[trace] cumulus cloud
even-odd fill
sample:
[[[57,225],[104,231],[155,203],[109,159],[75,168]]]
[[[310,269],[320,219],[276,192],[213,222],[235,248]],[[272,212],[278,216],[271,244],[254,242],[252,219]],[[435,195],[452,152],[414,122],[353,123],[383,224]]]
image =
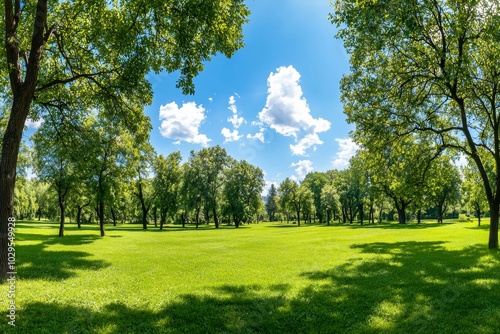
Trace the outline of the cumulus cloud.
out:
[[[322,118],[315,119],[312,115],[306,100],[303,96],[303,92],[299,83],[300,79],[300,73],[292,66],[287,67],[279,67],[275,73],[271,73],[268,78],[268,94],[266,104],[258,116],[260,121],[264,124],[267,125],[283,136],[293,136],[298,144],[290,147],[295,154],[305,155],[305,150],[310,147],[317,144],[322,144],[317,134],[330,130],[330,122]],[[300,133],[306,133],[310,137],[301,139],[298,138]],[[316,139],[315,143],[308,146],[312,139]]]
[[[297,145],[290,145],[290,148],[292,152],[292,155],[299,155],[303,156],[306,155],[306,150],[310,148],[311,147],[315,147],[315,145],[320,145],[324,142],[320,140],[318,135],[316,133],[312,133],[307,135],[299,141]]]
[[[200,134],[199,129],[201,124],[206,117],[204,107],[201,105],[198,106],[193,102],[184,103],[180,108],[174,101],[170,103],[160,107],[159,117],[161,122],[160,129],[159,127],[160,133],[163,137],[177,140],[174,144],[179,144],[183,141],[190,143],[199,144],[206,147],[211,140],[204,134]]]
[[[26,127],[29,128],[33,129],[37,129],[43,124],[44,120],[42,119],[35,121],[29,118],[27,118],[25,124]]]
[[[221,132],[225,139],[224,143],[229,142],[237,141],[241,139],[243,135],[239,135],[239,134],[238,130],[235,130],[231,131],[231,130],[227,128],[223,128]]]
[[[359,147],[351,138],[336,138],[335,141],[337,141],[339,145],[339,150],[336,154],[336,159],[332,163],[335,168],[340,169],[344,169],[348,167],[350,158],[355,155]]]
[[[308,160],[300,160],[299,162],[291,164],[291,167],[297,167],[295,170],[299,179],[303,179],[308,173],[312,172],[314,168],[312,167],[313,163],[312,161]]]

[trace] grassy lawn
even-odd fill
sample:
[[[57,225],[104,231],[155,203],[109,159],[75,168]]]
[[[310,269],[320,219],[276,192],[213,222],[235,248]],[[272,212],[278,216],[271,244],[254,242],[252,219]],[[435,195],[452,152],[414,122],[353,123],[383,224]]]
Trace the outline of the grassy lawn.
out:
[[[16,259],[18,278],[16,289],[17,316],[15,329],[7,325],[8,318],[2,316],[0,332],[13,333],[336,333],[499,333],[500,323],[500,252],[487,250],[488,228],[476,228],[474,223],[447,223],[441,225],[432,222],[402,226],[391,224],[368,226],[298,226],[265,223],[235,228],[166,228],[163,232],[153,229],[142,231],[138,225],[107,227],[107,237],[99,238],[97,226],[84,226],[80,231],[72,224],[67,225],[66,237],[57,237],[57,224],[42,222],[18,222],[16,232]],[[2,297],[0,303],[2,310],[7,310],[7,301]],[[7,285],[0,287],[1,296],[7,295]]]

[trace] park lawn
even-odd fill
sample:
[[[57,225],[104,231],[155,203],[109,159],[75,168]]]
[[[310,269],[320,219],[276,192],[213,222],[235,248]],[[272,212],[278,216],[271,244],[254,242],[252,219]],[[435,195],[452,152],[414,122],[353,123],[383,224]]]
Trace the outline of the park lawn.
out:
[[[336,225],[328,226],[269,223],[246,225],[238,229],[226,227],[217,230],[211,226],[198,229],[169,227],[163,231],[153,228],[144,232],[139,225],[107,226],[107,237],[99,238],[97,226],[86,225],[80,230],[68,223],[65,237],[57,237],[58,224],[45,222],[18,222],[16,228],[16,328],[9,327],[6,316],[0,322],[0,333],[328,333],[497,333],[500,325],[500,252],[487,249],[488,226],[476,227],[474,223],[446,223],[441,225],[431,222],[403,226],[395,224],[355,226]],[[0,308],[7,310],[7,300],[0,298]],[[3,296],[7,295],[7,285],[2,285],[0,291]]]

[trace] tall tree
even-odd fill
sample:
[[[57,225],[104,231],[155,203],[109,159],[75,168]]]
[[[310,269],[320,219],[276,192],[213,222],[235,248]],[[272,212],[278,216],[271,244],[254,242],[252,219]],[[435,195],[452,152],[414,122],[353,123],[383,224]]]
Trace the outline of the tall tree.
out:
[[[467,165],[463,167],[462,171],[464,180],[462,184],[462,199],[466,207],[468,207],[472,209],[477,217],[478,225],[479,227],[481,224],[481,217],[484,212],[488,210],[488,203],[484,189],[481,183],[481,178],[473,162],[469,161]]]
[[[308,173],[302,182],[303,185],[310,189],[313,194],[313,201],[316,215],[318,216],[320,223],[323,223],[324,218],[323,207],[321,204],[321,193],[324,186],[328,183],[328,179],[325,173],[317,172],[311,172],[313,173]]]
[[[167,217],[173,219],[181,205],[182,197],[181,199],[182,174],[183,170],[181,164],[182,157],[180,152],[178,151],[170,154],[166,157],[159,155],[156,160],[154,166],[155,172],[155,176],[153,181],[153,185],[158,195],[156,198],[156,205],[159,209],[160,213],[160,229],[163,229],[163,225],[165,224]],[[185,191],[189,191],[186,188]]]
[[[435,205],[438,211],[438,216],[441,223],[448,208],[454,205],[460,201],[460,187],[462,182],[460,172],[457,167],[453,164],[448,156],[444,155],[434,161],[429,171],[427,186],[427,188],[430,194],[430,199]]]
[[[194,180],[199,184],[194,185],[198,190],[201,197],[200,199],[204,204],[206,210],[212,214],[216,228],[219,228],[218,209],[219,211],[220,205],[219,200],[221,196],[222,184],[223,180],[222,176],[223,172],[226,167],[229,160],[225,149],[224,149],[219,146],[204,148],[197,152],[192,151],[188,162],[192,173],[196,176]]]
[[[123,117],[126,113],[127,98],[135,95],[143,105],[151,102],[151,86],[144,78],[151,70],[172,72],[179,70],[181,75],[178,84],[186,94],[194,91],[193,79],[203,68],[203,64],[220,51],[229,57],[243,45],[241,31],[249,12],[243,0],[179,1],[115,1],[111,4],[107,1],[64,1],[48,4],[48,0],[39,0],[35,3],[16,0],[2,2],[0,8],[4,13],[5,36],[0,59],[0,78],[2,87],[10,87],[0,91],[3,100],[10,104],[8,122],[3,138],[0,166],[0,236],[0,279],[6,281],[8,257],[7,223],[13,212],[13,198],[18,155],[24,124],[29,114],[34,118],[42,117],[45,109],[54,107],[63,113],[67,102],[78,101],[90,107],[99,107],[106,102],[123,106]]]
[[[340,200],[339,196],[335,187],[332,183],[328,183],[322,188],[321,195],[321,204],[326,215],[326,219],[327,225],[331,225],[330,224],[332,218],[335,220],[336,215],[339,210],[340,204]]]
[[[335,14],[330,17],[340,29],[338,34],[350,55],[351,73],[343,78],[341,85],[342,98],[349,121],[356,123],[356,131],[365,133],[373,139],[403,136],[410,133],[421,132],[433,137],[433,141],[444,148],[452,148],[464,154],[475,163],[484,187],[491,215],[488,247],[498,249],[498,234],[500,203],[500,115],[497,104],[500,81],[500,2],[485,0],[470,1],[456,0],[363,1],[353,0],[335,0]],[[493,174],[488,173],[488,162],[493,161]]]
[[[278,194],[277,190],[274,184],[271,184],[271,187],[270,187],[268,192],[265,206],[269,219],[271,222],[275,221],[275,216],[278,210],[277,198]]]
[[[64,226],[66,215],[67,202],[70,194],[77,183],[77,174],[75,164],[76,159],[75,155],[77,148],[71,146],[71,140],[67,140],[68,137],[72,138],[73,133],[67,129],[66,125],[61,119],[60,126],[56,126],[49,121],[44,122],[33,137],[34,145],[34,166],[39,179],[50,184],[57,194],[58,203],[60,212],[60,221],[59,236],[64,236]]]
[[[227,211],[231,216],[236,228],[243,222],[250,220],[252,216],[258,214],[261,203],[261,195],[264,184],[264,175],[261,169],[253,166],[245,161],[233,161],[225,171],[224,175],[225,177],[223,194],[226,200]]]

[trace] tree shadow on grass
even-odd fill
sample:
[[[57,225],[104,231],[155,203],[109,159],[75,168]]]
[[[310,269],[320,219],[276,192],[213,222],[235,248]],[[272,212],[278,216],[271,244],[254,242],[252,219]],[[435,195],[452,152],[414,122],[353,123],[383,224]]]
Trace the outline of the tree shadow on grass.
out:
[[[397,243],[374,243],[353,245],[352,249],[362,254],[351,261],[324,271],[303,272],[300,277],[308,283],[297,293],[293,293],[290,285],[278,283],[272,286],[250,285],[225,285],[210,290],[203,294],[186,294],[155,309],[113,302],[96,309],[53,303],[38,302],[25,305],[18,312],[17,333],[96,333],[103,332],[115,334],[130,333],[496,333],[500,319],[500,252],[487,250],[483,245],[475,245],[459,250],[448,249],[445,242],[401,242]]]
[[[75,270],[99,270],[107,267],[111,264],[103,260],[89,259],[91,254],[83,251],[63,250],[49,250],[48,247],[52,245],[77,246],[87,245],[101,238],[96,235],[71,235],[63,237],[18,232],[15,237],[21,241],[30,241],[30,244],[20,244],[16,249],[16,260],[17,272],[20,279],[26,280],[31,279],[54,280],[60,280],[69,278],[75,275]]]

